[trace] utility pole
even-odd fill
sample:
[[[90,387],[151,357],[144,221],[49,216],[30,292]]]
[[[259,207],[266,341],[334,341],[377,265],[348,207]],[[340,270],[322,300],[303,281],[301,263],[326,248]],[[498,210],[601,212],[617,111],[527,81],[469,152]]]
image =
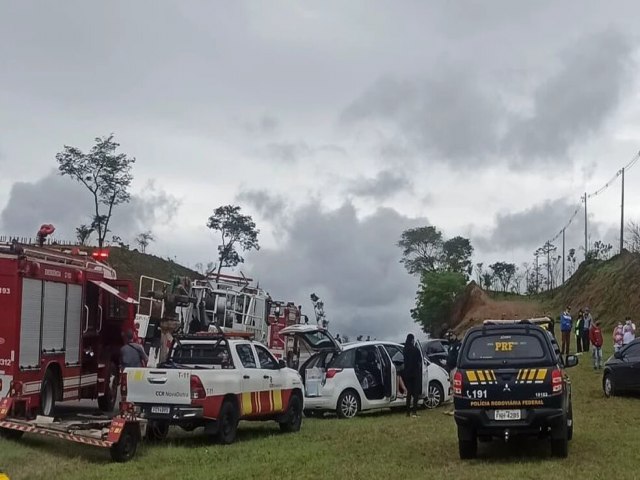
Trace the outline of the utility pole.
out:
[[[536,290],[536,293],[539,293],[539,268],[538,264],[539,250],[536,250],[535,255],[535,264],[536,282],[535,286]]]
[[[550,256],[550,245],[551,245],[549,241],[546,242],[547,258],[547,291],[550,291],[552,287],[551,271]]]
[[[566,258],[565,251],[565,228],[563,228],[562,233],[562,284],[566,283],[565,282],[565,256]]]
[[[622,171],[621,190],[621,215],[620,238],[620,253],[624,252],[623,251],[624,245],[624,212],[625,190],[625,169],[623,166]]]
[[[588,225],[587,204],[587,194],[585,191],[584,198],[584,203],[585,225],[585,260],[587,259],[588,251]]]

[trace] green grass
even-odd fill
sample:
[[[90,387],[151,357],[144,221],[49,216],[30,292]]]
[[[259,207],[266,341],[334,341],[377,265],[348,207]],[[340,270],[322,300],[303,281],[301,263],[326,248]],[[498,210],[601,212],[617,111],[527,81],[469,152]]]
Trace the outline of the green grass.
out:
[[[387,478],[522,479],[565,479],[578,477],[594,479],[638,479],[636,456],[640,426],[640,397],[604,399],[601,388],[601,373],[592,369],[590,355],[582,355],[581,364],[570,370],[574,388],[574,435],[567,460],[550,458],[548,442],[534,439],[515,439],[506,445],[500,442],[480,444],[478,460],[462,462],[458,457],[455,425],[452,417],[443,415],[443,408],[432,411],[422,411],[419,419],[410,419],[398,412],[382,412],[365,415],[350,421],[340,421],[334,418],[304,420],[302,430],[296,434],[281,434],[274,423],[242,423],[238,442],[230,446],[209,445],[199,431],[189,434],[177,430],[171,432],[171,441],[160,445],[145,445],[132,462],[123,465],[110,463],[107,451],[56,440],[25,435],[19,443],[0,441],[0,466],[13,480],[62,479],[189,479],[236,479]]]

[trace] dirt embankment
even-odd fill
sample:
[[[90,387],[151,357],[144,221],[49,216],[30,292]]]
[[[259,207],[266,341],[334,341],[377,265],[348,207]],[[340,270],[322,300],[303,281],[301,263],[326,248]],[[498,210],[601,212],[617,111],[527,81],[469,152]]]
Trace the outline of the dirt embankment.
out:
[[[640,254],[625,252],[605,261],[594,261],[582,264],[577,271],[563,286],[552,291],[532,297],[515,295],[506,295],[485,292],[474,282],[470,283],[463,294],[457,299],[451,319],[451,323],[456,331],[460,332],[486,319],[515,318],[529,318],[551,314],[556,319],[567,305],[572,307],[572,313],[577,314],[578,310],[589,307],[595,319],[599,319],[606,330],[610,330],[617,321],[621,321],[629,314],[636,324],[640,324]]]
[[[488,319],[502,319],[529,318],[541,316],[547,313],[543,303],[528,297],[515,295],[507,297],[494,298],[491,296],[501,294],[489,294],[480,288],[473,280],[466,288],[464,293],[458,298],[454,306],[451,324],[457,332],[461,332],[472,326]]]

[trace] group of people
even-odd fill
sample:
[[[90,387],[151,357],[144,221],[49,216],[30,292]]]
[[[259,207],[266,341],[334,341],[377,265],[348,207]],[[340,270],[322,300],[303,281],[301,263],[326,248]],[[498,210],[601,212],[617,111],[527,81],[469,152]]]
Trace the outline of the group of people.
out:
[[[602,332],[599,320],[594,320],[588,307],[579,311],[574,324],[571,314],[571,307],[567,306],[565,310],[560,317],[561,343],[561,355],[569,355],[571,340],[571,333],[574,332],[576,337],[577,353],[578,355],[592,351],[594,365],[594,369],[603,369],[602,348],[604,341]],[[615,328],[613,334],[613,342],[614,350],[618,351],[625,345],[631,342],[635,339],[636,326],[627,315],[624,325],[621,321]]]

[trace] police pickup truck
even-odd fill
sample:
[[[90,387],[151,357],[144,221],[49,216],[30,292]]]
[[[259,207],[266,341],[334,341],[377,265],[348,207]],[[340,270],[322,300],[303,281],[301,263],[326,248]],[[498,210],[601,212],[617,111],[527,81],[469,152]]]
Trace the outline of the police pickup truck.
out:
[[[205,333],[176,338],[171,347],[167,361],[154,368],[128,368],[124,370],[123,387],[123,405],[148,421],[146,435],[148,440],[157,441],[165,438],[170,425],[177,425],[188,431],[203,426],[206,434],[223,444],[229,444],[235,440],[239,420],[275,420],[284,432],[295,432],[301,428],[304,394],[302,381],[298,372],[285,366],[283,361],[278,362],[264,345],[249,339],[245,333]]]
[[[545,319],[534,321],[525,320],[486,321],[483,326],[471,328],[464,337],[460,350],[453,382],[454,398],[454,417],[457,425],[460,459],[476,458],[478,440],[487,441],[497,437],[508,441],[512,435],[531,435],[551,438],[551,453],[555,456],[564,457],[568,456],[568,440],[572,438],[573,424],[571,400],[571,383],[563,368],[575,366],[578,362],[577,357],[572,355],[563,360],[551,331],[540,326]]]

